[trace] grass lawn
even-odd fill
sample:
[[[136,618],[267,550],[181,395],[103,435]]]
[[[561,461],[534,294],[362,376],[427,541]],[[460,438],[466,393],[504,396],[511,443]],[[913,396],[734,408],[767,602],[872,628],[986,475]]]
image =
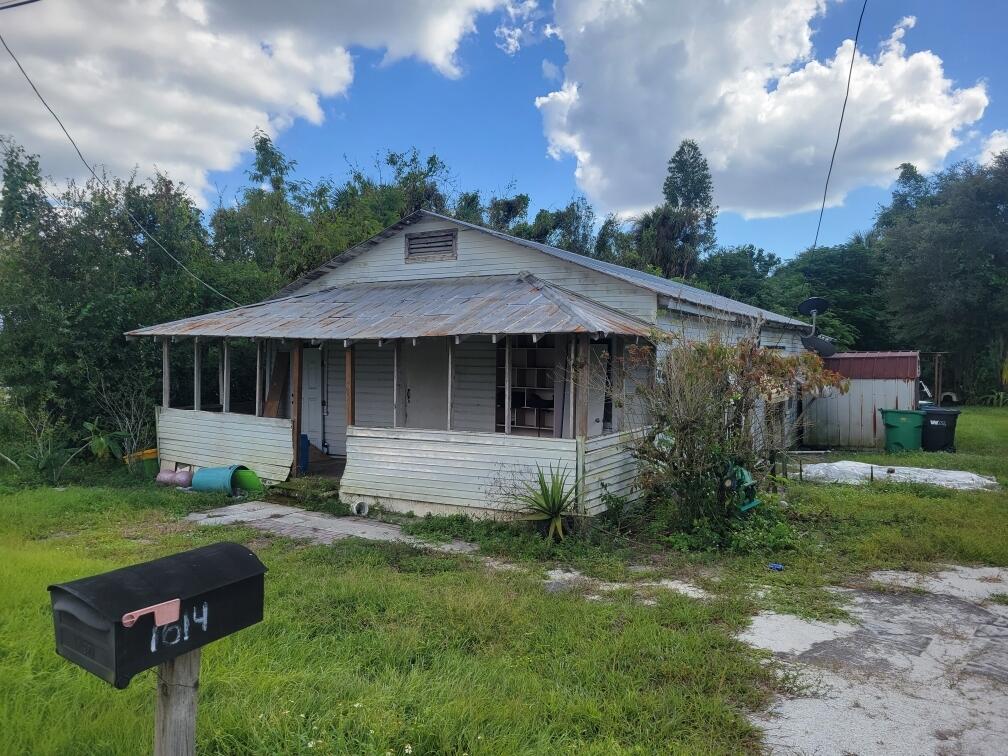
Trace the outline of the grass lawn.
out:
[[[268,566],[265,622],[204,649],[198,734],[200,753],[711,753],[756,752],[762,739],[743,714],[764,704],[778,684],[773,667],[731,637],[760,606],[818,617],[842,617],[843,607],[825,586],[863,581],[868,570],[884,567],[925,568],[941,562],[1008,565],[1008,493],[954,492],[923,486],[880,484],[864,487],[791,485],[785,494],[785,538],[767,538],[745,553],[689,553],[655,549],[630,537],[586,534],[552,547],[527,531],[457,518],[414,519],[409,529],[433,538],[457,536],[479,541],[486,551],[536,565],[567,563],[604,577],[636,575],[627,565],[646,563],[653,573],[690,577],[715,593],[708,602],[662,592],[656,607],[641,606],[626,592],[605,603],[544,591],[535,570],[491,573],[464,557],[426,554],[404,546],[346,541],[327,547],[308,547],[239,528],[195,528],[178,521],[187,511],[219,505],[219,499],[140,486],[91,484],[59,490],[0,485],[0,581],[0,753],[138,753],[150,748],[154,676],[145,672],[120,692],[55,656],[46,585],[228,538],[249,544]],[[858,456],[878,462],[964,468],[1008,479],[1008,410],[967,410],[959,421],[959,455]],[[783,572],[768,571],[771,560],[785,564]]]
[[[246,541],[268,566],[265,622],[204,649],[198,725],[200,753],[559,753],[739,752],[757,749],[760,736],[740,712],[761,705],[773,684],[771,671],[730,635],[747,621],[746,606],[728,597],[705,604],[674,595],[664,596],[657,607],[641,607],[626,597],[608,604],[546,593],[536,578],[522,573],[491,574],[464,558],[426,554],[407,547],[347,541],[328,547],[306,547],[233,528],[193,528],[177,521],[189,508],[219,504],[215,500],[149,488],[73,487],[63,491],[40,488],[0,493],[0,583],[4,602],[0,617],[0,753],[135,754],[148,750],[152,735],[154,678],[150,672],[137,676],[126,691],[117,691],[55,655],[46,585],[223,539]]]

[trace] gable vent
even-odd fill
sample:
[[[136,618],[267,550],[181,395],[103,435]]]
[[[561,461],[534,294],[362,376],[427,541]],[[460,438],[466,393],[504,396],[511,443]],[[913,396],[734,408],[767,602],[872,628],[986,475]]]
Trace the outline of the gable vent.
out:
[[[457,255],[457,229],[409,233],[405,237],[405,256],[406,262],[422,262],[442,260],[455,260]]]

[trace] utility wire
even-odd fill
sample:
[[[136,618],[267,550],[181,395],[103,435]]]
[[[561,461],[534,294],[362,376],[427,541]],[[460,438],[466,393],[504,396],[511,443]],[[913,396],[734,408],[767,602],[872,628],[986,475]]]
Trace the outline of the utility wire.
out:
[[[0,3],[0,11],[34,3],[40,0],[11,0],[10,2]]]
[[[59,117],[42,95],[14,53],[0,33],[0,42],[13,60],[36,96],[56,121],[76,152],[80,160],[93,178],[99,183],[112,195],[112,188],[99,176],[86,159],[75,141]],[[241,306],[239,302],[232,299],[199,277],[174,255],[152,234],[145,227],[130,211],[124,202],[124,210],[131,221],[172,260],[195,280],[220,297],[236,306]]]
[[[816,248],[823,218],[829,183],[836,156],[846,108],[849,97],[853,66],[856,55],[861,26],[868,0],[864,0],[857,26],[847,82],[846,90],[838,126],[836,138],[830,162],[825,184],[821,208],[812,250]]]

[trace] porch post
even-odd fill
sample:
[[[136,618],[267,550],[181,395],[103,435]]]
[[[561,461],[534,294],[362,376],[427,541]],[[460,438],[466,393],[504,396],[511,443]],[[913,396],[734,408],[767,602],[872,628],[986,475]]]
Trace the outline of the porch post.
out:
[[[451,432],[453,424],[453,388],[455,373],[455,343],[453,337],[447,337],[448,348],[447,353],[447,367],[448,371],[447,382],[447,412],[446,429]]]
[[[170,405],[170,337],[165,337],[162,341],[162,408],[167,409]]]
[[[587,334],[580,334],[578,338],[578,384],[576,392],[576,432],[579,437],[586,438],[588,433],[590,363],[589,338]]]
[[[298,475],[300,471],[300,447],[302,404],[302,381],[303,347],[302,342],[299,340],[294,342],[292,351],[291,370],[292,397],[291,404],[293,455],[292,476]]]
[[[393,344],[393,429],[399,426],[400,409],[399,390],[399,367],[401,347],[401,341],[397,338]]]
[[[355,424],[355,387],[354,383],[355,373],[355,349],[354,345],[349,345],[345,347],[345,394],[346,416],[346,423],[348,427]]]
[[[198,337],[194,337],[194,395],[193,400],[194,410],[199,411],[201,408],[201,346]]]
[[[512,337],[509,335],[505,337],[505,395],[504,399],[505,415],[505,434],[511,434],[512,430],[511,410],[512,362]]]
[[[263,357],[264,345],[262,340],[256,339],[256,383],[255,416],[260,417],[263,415],[263,372],[264,368],[263,361]]]
[[[575,390],[575,380],[574,376],[575,356],[576,339],[573,335],[567,337],[566,352],[566,359],[567,365],[565,377],[565,388],[567,393],[564,410],[564,426],[563,437],[568,438],[574,438]]]
[[[610,353],[611,379],[610,395],[612,410],[612,431],[617,432],[623,430],[625,391],[625,367],[623,357],[623,337],[614,335],[611,339]]]
[[[222,340],[222,361],[223,369],[221,402],[222,404],[222,412],[229,413],[231,408],[230,393],[231,395],[231,367],[229,343],[227,339]]]

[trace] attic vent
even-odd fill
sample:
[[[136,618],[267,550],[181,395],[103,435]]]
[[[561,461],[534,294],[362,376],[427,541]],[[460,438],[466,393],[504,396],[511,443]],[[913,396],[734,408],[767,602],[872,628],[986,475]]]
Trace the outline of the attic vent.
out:
[[[405,262],[423,262],[443,260],[454,260],[457,256],[457,229],[449,229],[405,234]]]

